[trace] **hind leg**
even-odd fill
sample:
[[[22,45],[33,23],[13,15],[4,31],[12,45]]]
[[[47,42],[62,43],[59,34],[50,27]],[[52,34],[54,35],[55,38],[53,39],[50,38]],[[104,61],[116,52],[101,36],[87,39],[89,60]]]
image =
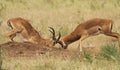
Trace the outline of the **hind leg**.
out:
[[[17,34],[11,34],[13,35],[9,35],[8,37],[10,40],[11,41],[15,41],[13,40],[16,35]]]
[[[110,36],[116,38],[119,42],[120,40],[120,34],[119,34],[115,32],[108,32],[110,33],[105,33],[105,35]]]
[[[7,34],[7,38],[11,41],[15,41],[12,39],[17,35],[15,34],[19,31],[13,30]]]

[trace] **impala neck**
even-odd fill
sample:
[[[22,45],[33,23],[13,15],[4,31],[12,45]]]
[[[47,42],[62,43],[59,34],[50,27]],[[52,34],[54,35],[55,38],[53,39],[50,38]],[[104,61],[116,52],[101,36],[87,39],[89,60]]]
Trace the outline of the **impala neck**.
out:
[[[59,45],[60,43],[63,48],[67,48],[68,45],[80,39],[80,38],[81,37],[76,34],[72,32],[72,33],[69,34],[62,37],[60,40]]]

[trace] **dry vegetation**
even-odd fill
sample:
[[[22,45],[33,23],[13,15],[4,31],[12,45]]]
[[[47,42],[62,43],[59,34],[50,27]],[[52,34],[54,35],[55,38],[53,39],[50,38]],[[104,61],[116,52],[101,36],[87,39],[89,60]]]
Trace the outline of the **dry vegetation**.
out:
[[[45,37],[51,37],[49,32],[48,30],[48,26],[52,26],[57,31],[61,30],[62,35],[64,35],[72,31],[79,23],[87,20],[93,18],[104,18],[111,19],[113,20],[115,24],[113,28],[113,31],[120,33],[120,19],[120,1],[118,0],[69,0],[0,0],[0,21],[4,22],[0,25],[0,44],[6,43],[7,39],[5,38],[5,34],[9,32],[10,28],[6,25],[6,22],[9,18],[20,17],[27,19],[37,31],[39,31],[42,36]],[[63,50],[55,52],[50,51],[44,54],[35,55],[34,57],[20,57],[22,56],[16,57],[11,57],[3,55],[2,59],[3,57],[2,69],[9,70],[119,70],[120,68],[119,60],[120,56],[120,51],[115,48],[119,49],[119,45],[115,42],[115,44],[111,46],[109,43],[111,43],[112,39],[108,37],[103,35],[98,35],[100,36],[91,37],[87,39],[82,42],[84,47],[92,47],[98,50],[102,47],[106,47],[102,49],[104,51],[95,58],[92,57],[89,53],[89,52],[93,53],[94,49],[90,50],[88,48],[88,53],[86,50],[82,53],[85,54],[81,56],[76,52],[77,46],[78,41],[74,43],[69,46],[68,50]],[[22,42],[23,38],[19,36],[14,39],[17,41]],[[53,47],[59,47],[61,46],[57,45]],[[109,45],[105,45],[107,42],[108,44]],[[69,53],[69,56],[65,56],[68,55]],[[80,58],[83,57],[84,55],[84,58]],[[60,54],[60,56],[57,55]],[[11,51],[14,52],[16,51]],[[58,54],[56,55],[53,54]],[[97,54],[92,54],[95,55]]]

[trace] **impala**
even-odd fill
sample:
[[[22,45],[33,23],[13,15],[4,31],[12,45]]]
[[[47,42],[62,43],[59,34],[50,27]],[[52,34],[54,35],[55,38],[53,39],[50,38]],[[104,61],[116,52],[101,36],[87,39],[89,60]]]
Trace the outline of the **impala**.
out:
[[[59,32],[59,36],[56,40],[55,34],[55,30],[51,27],[48,28],[52,29],[49,31],[53,34],[52,38],[46,39],[41,37],[39,34],[32,26],[28,21],[22,18],[18,17],[19,18],[13,18],[8,20],[7,22],[8,26],[13,30],[7,34],[7,36],[11,41],[15,41],[13,39],[16,35],[17,34],[22,34],[20,35],[28,41],[36,44],[44,44],[48,46],[54,46],[60,38],[60,34]]]
[[[57,42],[65,49],[69,46],[68,45],[78,40],[79,40],[79,45],[78,47],[81,53],[82,50],[82,48],[81,41],[82,41],[88,37],[93,36],[100,34],[105,34],[105,35],[113,37],[118,39],[119,41],[120,39],[120,35],[118,33],[114,32],[112,32],[113,22],[113,21],[108,19],[94,18],[96,19],[92,19],[82,23],[77,26],[74,31],[71,32],[71,33],[64,36],[60,38],[61,39]]]

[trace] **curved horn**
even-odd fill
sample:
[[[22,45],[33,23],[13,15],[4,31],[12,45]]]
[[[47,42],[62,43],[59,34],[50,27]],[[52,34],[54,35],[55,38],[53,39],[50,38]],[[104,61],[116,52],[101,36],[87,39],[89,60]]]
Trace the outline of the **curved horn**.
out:
[[[56,43],[58,43],[60,38],[61,38],[61,34],[60,31],[57,39],[56,38]]]
[[[56,40],[55,36],[55,32],[54,28],[50,27],[48,27],[52,30],[48,30],[52,33],[53,36],[52,37],[53,40]]]

